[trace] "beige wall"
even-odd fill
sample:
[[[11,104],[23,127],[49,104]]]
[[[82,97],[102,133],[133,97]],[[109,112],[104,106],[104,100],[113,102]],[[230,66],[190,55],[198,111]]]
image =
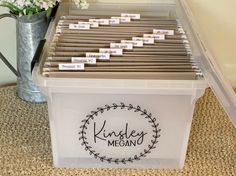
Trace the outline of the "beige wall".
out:
[[[186,0],[189,4],[193,12],[196,17],[198,22],[201,27],[205,42],[220,63],[222,69],[231,79],[234,85],[236,85],[236,21],[236,9],[235,11],[236,4],[235,0],[196,0]],[[9,19],[4,20],[0,20],[0,51],[4,53],[8,58],[10,58],[12,63],[15,63],[15,30],[14,21]],[[15,77],[3,64],[0,60],[0,84],[13,81]],[[133,3],[138,2],[146,2],[148,3],[155,2],[155,0],[118,0],[120,1]],[[97,0],[103,2],[117,2],[110,0]],[[0,13],[2,13],[2,9],[0,9]],[[162,0],[165,2],[168,0]],[[231,64],[233,60],[234,64]]]
[[[169,1],[173,2],[175,0],[119,0],[119,2],[130,3],[155,3],[156,1],[161,2],[159,1],[163,2],[167,2]],[[114,2],[114,3],[118,1],[115,0],[90,0],[90,2],[95,2],[93,1],[98,2]]]
[[[11,63],[15,66],[16,66],[16,48],[15,21],[14,19],[6,18],[0,20],[0,52],[7,58],[8,58]],[[3,84],[14,82],[15,82],[16,78],[16,77],[4,64],[0,59],[0,85]],[[1,8],[0,8],[0,14],[8,12],[6,11],[8,10]]]

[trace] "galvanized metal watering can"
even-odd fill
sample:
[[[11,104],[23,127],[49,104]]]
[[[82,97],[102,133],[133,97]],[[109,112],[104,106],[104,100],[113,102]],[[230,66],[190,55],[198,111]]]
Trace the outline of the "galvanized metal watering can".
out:
[[[35,52],[41,39],[44,38],[48,25],[48,19],[46,16],[45,12],[41,12],[33,15],[32,17],[24,16],[16,16],[12,14],[4,14],[0,15],[0,19],[3,18],[8,17],[16,19],[16,26],[17,48],[17,70],[11,65],[0,51],[0,57],[2,60],[17,77],[17,95],[22,99],[26,101],[38,103],[47,101],[41,93],[33,81],[31,73],[31,63],[35,54]]]

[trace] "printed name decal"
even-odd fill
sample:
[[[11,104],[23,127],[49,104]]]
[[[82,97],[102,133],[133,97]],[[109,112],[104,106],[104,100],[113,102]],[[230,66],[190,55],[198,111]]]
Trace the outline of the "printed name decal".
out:
[[[119,164],[125,164],[136,161],[140,160],[150,154],[152,150],[156,148],[160,134],[159,123],[157,123],[157,119],[153,117],[151,113],[148,113],[146,109],[143,109],[139,106],[134,106],[131,104],[127,105],[123,103],[118,104],[114,103],[111,105],[106,105],[103,107],[99,107],[95,110],[91,111],[82,122],[82,125],[80,126],[79,139],[84,147],[88,154],[101,161],[101,162],[105,162]]]

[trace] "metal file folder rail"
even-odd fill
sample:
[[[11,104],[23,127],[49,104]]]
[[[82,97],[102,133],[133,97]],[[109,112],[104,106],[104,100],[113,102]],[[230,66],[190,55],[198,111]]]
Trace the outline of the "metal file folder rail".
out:
[[[229,86],[223,78],[213,61],[206,57],[200,39],[193,29],[194,25],[191,14],[184,1],[175,3],[171,1],[158,1],[152,4],[91,3],[89,9],[81,11],[74,8],[72,4],[66,2],[62,2],[55,18],[51,23],[48,30],[45,43],[40,56],[40,61],[34,66],[33,77],[40,89],[47,97],[51,135],[53,159],[54,166],[59,167],[86,168],[93,167],[104,168],[183,168],[195,103],[198,98],[203,95],[206,87],[211,86],[227,112],[230,116],[233,123],[235,123],[235,100],[230,98],[233,94]]]

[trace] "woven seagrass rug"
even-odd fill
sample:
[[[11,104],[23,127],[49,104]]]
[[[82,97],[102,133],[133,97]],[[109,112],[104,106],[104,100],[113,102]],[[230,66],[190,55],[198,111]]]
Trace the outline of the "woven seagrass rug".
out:
[[[52,167],[52,161],[50,137],[47,107],[47,104],[33,104],[27,103],[16,97],[15,93],[16,89],[13,85],[9,87],[0,88],[0,176],[84,176],[88,176],[92,175],[99,176],[117,176],[167,176],[172,175],[180,176],[184,175],[197,176],[219,176],[236,175],[236,129],[235,129],[210,89],[207,89],[205,94],[197,102],[195,109],[194,116],[185,165],[182,170],[139,169],[60,169]]]

